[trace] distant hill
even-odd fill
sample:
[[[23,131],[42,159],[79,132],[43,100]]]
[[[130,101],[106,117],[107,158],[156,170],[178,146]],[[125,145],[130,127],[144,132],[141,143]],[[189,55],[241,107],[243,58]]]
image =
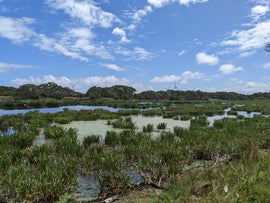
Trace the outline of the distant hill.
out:
[[[140,93],[136,93],[136,89],[132,87],[121,85],[117,85],[110,87],[91,87],[85,94],[72,90],[69,88],[60,86],[52,82],[47,83],[39,85],[28,84],[20,86],[19,88],[0,86],[0,96],[12,96],[18,99],[34,99],[50,98],[61,99],[65,97],[87,97],[92,100],[101,99],[105,98],[117,100],[127,100],[131,99],[144,100],[208,100],[212,99],[233,100],[259,100],[270,99],[270,93],[266,93],[260,92],[249,95],[242,94],[234,92],[215,92],[191,91],[171,90],[163,91],[145,91]]]
[[[79,97],[83,95],[82,93],[75,92],[74,90],[68,89],[70,88],[60,86],[55,83],[51,82],[44,84],[37,86],[38,85],[29,84],[23,85],[16,89],[15,94],[14,96],[19,99],[34,99],[47,98],[51,98],[60,99],[66,97]]]
[[[0,96],[14,96],[16,89],[17,88],[12,87],[2,86],[0,86]]]
[[[122,100],[132,99],[134,96],[134,92],[135,94],[136,90],[135,88],[121,85],[114,85],[116,86],[102,88],[100,87],[95,87],[97,86],[92,87],[86,92],[86,96],[87,96],[91,99],[107,98],[118,99],[124,99]]]

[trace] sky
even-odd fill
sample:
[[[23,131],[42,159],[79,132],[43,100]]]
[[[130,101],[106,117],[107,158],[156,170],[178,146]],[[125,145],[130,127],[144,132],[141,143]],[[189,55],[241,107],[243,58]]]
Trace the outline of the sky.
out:
[[[65,87],[73,88],[77,91],[85,92],[92,86],[108,87],[114,85],[127,85],[136,88],[138,92],[149,90],[164,90],[168,89],[214,91],[232,91],[249,94],[255,92],[270,92],[270,53],[265,51],[265,46],[270,40],[270,0],[34,0],[0,0],[0,85],[18,87],[24,84],[38,84],[53,82]]]

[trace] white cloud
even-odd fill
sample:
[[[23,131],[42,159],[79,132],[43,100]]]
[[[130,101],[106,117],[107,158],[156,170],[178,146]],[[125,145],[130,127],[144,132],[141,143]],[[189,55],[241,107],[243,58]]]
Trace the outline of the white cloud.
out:
[[[143,17],[144,17],[153,12],[152,7],[148,5],[146,6],[142,9],[135,11],[131,16],[132,19],[137,23],[141,21]]]
[[[147,0],[147,2],[155,7],[160,8],[168,4],[177,1],[175,0]]]
[[[160,8],[168,4],[172,3],[177,2],[181,5],[189,6],[190,4],[203,3],[208,2],[208,0],[147,0],[149,4],[150,4],[157,8]]]
[[[40,34],[31,29],[29,26],[33,24],[36,20],[29,18],[12,18],[0,16],[0,37],[9,39],[14,43],[22,43],[28,41],[30,44],[43,50],[56,53],[61,54],[74,59],[78,59],[84,61],[89,61],[88,56],[96,56],[103,59],[112,59],[113,57],[104,45],[98,43],[94,43],[93,39],[95,36],[91,30],[87,27],[67,27],[65,32],[59,33],[54,37],[49,37],[44,34]]]
[[[178,55],[179,56],[181,56],[185,54],[186,52],[186,50],[183,50],[179,52]]]
[[[270,9],[268,6],[264,5],[257,5],[251,9],[251,17],[252,17],[254,21],[258,21],[262,16],[266,15],[266,14]]]
[[[252,89],[256,87],[257,85],[257,83],[255,82],[247,82],[246,87],[250,89]]]
[[[84,61],[89,61],[88,56],[96,56],[103,59],[112,59],[113,57],[104,45],[92,42],[95,36],[92,31],[84,27],[72,27],[70,28],[66,28],[66,31],[58,34],[55,38],[51,37],[47,37],[46,35],[42,34],[36,34],[36,38],[33,42],[33,45],[43,50],[60,54],[67,56],[74,59],[78,59]]]
[[[30,18],[22,17],[24,18],[13,18],[0,16],[0,37],[2,37],[10,40],[14,43],[21,43],[25,41],[29,41],[30,39],[35,33],[29,26],[33,24],[35,21],[34,19]]]
[[[189,80],[194,79],[200,79],[205,78],[205,76],[204,74],[197,71],[197,72],[186,71],[179,75],[170,75],[159,77],[155,77],[149,81],[152,83],[167,83],[180,81],[182,84],[186,84]]]
[[[4,63],[0,62],[0,73],[6,72],[13,69],[13,70],[18,69],[34,69],[39,68],[31,65],[16,64]]]
[[[128,85],[130,81],[128,79],[124,78],[117,78],[114,76],[100,77],[96,76],[94,77],[88,77],[83,79],[82,82],[82,86],[92,86],[107,87],[115,85]]]
[[[101,67],[104,67],[118,72],[123,71],[125,70],[122,68],[121,68],[115,64],[100,64]]]
[[[218,64],[219,62],[219,58],[217,56],[213,55],[209,55],[203,52],[199,53],[196,56],[196,60],[198,64],[207,64],[213,66]]]
[[[238,47],[239,51],[244,51],[258,49],[264,47],[267,42],[269,42],[270,34],[270,20],[258,23],[253,27],[247,30],[236,30],[232,32],[230,38],[222,42],[221,45],[226,46],[233,46]]]
[[[121,37],[121,41],[119,42],[124,43],[128,43],[131,41],[127,39],[125,30],[122,29],[118,27],[117,27],[113,29],[112,34],[115,35],[120,36]]]
[[[253,51],[251,51],[243,52],[239,54],[239,58],[243,58],[251,56],[257,53],[254,49]]]
[[[115,22],[119,22],[119,20],[114,14],[107,12],[103,11],[101,8],[96,6],[94,1],[90,0],[46,0],[46,3],[51,7],[58,10],[62,10],[72,18],[78,20],[85,25],[91,26],[96,25],[105,28],[111,27]]]
[[[208,2],[208,0],[179,0],[179,4],[188,6],[189,5],[191,4],[202,3]]]
[[[46,50],[47,51],[65,55],[66,56],[84,61],[88,61],[88,58],[82,56],[78,53],[76,51],[72,51],[67,47],[66,47],[64,42],[63,41],[59,43],[59,40],[53,38],[49,38],[46,36],[42,34],[39,34],[37,39],[35,40],[37,41],[32,44],[42,50]]]
[[[268,83],[257,82],[251,81],[246,83],[246,88],[247,88],[249,92],[269,92],[270,88],[270,83],[266,84]]]
[[[225,65],[221,65],[219,69],[220,72],[224,75],[226,75],[234,73],[239,71],[243,71],[243,68],[241,67],[236,67],[235,65],[231,64],[223,64]]]
[[[130,24],[127,28],[128,30],[132,31],[136,29],[136,26],[134,24]]]
[[[58,77],[51,75],[45,75],[42,77],[34,77],[30,76],[29,78],[16,78],[10,82],[12,83],[10,84],[18,86],[26,84],[34,84],[39,85],[44,83],[53,82],[54,82],[64,87],[72,87],[73,84],[76,84],[75,88],[81,90],[86,90],[92,86],[107,87],[107,86],[120,85],[126,85],[131,84],[129,80],[125,78],[118,78],[114,76],[107,76],[103,77],[95,76],[76,79],[69,78],[64,76],[60,77]]]
[[[166,83],[178,81],[181,79],[181,76],[173,75],[167,75],[169,76],[156,77],[150,80],[151,83]]]
[[[264,69],[270,69],[270,61],[269,63],[265,63],[263,66]]]
[[[136,47],[132,50],[122,49],[124,48],[119,47],[116,49],[116,53],[127,57],[126,60],[136,60],[140,61],[145,60],[150,60],[156,56],[152,53],[148,51],[143,48],[139,47]]]

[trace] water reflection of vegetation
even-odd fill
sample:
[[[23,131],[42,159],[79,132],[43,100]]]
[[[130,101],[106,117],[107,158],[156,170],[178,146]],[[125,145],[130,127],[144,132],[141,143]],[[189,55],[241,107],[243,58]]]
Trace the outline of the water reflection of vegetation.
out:
[[[176,201],[191,201],[191,195],[206,201],[219,201],[225,194],[228,201],[234,201],[237,195],[238,200],[245,201],[253,200],[258,202],[267,201],[270,193],[262,188],[268,186],[269,155],[260,155],[259,150],[270,148],[270,118],[259,115],[250,118],[216,120],[210,128],[206,116],[224,109],[226,105],[217,105],[212,108],[208,105],[197,106],[192,110],[191,106],[185,106],[188,110],[180,106],[158,109],[159,113],[173,116],[180,114],[184,114],[196,117],[191,120],[191,125],[189,129],[175,127],[173,132],[163,132],[157,139],[153,139],[149,133],[135,131],[132,119],[123,117],[131,112],[123,111],[114,113],[102,110],[88,111],[71,111],[67,110],[54,114],[43,114],[36,112],[31,112],[23,115],[5,116],[0,118],[0,129],[4,134],[0,138],[0,201],[40,201],[49,202],[57,200],[66,193],[71,193],[76,189],[78,168],[85,175],[94,173],[99,180],[101,189],[99,196],[102,198],[117,194],[125,194],[128,190],[136,189],[136,185],[131,184],[127,173],[127,169],[138,172],[144,179],[143,184],[159,188],[167,188],[157,199],[164,202]],[[52,124],[60,118],[65,118],[70,121],[108,119],[115,120],[111,124],[125,129],[130,128],[121,132],[108,131],[103,144],[101,144],[99,135],[90,135],[84,139],[82,143],[78,142],[76,130],[72,129],[67,130]],[[213,167],[196,173],[191,172],[186,176],[179,178],[183,171],[184,166],[198,160],[213,160]],[[43,128],[46,139],[51,139],[51,142],[40,146],[32,146],[33,141],[39,133]],[[5,133],[11,126],[15,132],[11,135]],[[226,185],[229,191],[224,192]],[[230,164],[224,166],[225,162]],[[204,190],[204,186],[209,189]]]

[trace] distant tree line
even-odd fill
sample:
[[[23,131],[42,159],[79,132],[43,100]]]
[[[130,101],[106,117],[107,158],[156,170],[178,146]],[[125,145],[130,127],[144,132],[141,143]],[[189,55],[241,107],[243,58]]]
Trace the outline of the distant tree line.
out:
[[[33,100],[45,98],[50,98],[61,99],[65,97],[77,97],[84,96],[84,94],[77,92],[66,87],[62,87],[53,82],[49,82],[49,83],[39,85],[39,86],[31,84],[29,84],[23,85],[18,88],[2,86],[0,86],[0,96],[11,96],[17,99],[33,99]]]
[[[35,100],[44,98],[48,98],[61,99],[67,97],[86,97],[92,100],[104,99],[125,100],[135,99],[140,100],[207,100],[211,99],[234,100],[265,99],[270,99],[270,93],[263,93],[261,92],[250,95],[246,95],[234,92],[205,92],[197,90],[198,91],[182,91],[178,90],[156,91],[145,91],[140,93],[136,93],[136,89],[132,87],[120,85],[116,85],[111,87],[92,87],[84,94],[70,89],[66,87],[62,87],[52,82],[40,85],[39,86],[31,84],[23,85],[18,88],[2,86],[0,86],[0,96],[10,96],[16,99],[30,99]]]

